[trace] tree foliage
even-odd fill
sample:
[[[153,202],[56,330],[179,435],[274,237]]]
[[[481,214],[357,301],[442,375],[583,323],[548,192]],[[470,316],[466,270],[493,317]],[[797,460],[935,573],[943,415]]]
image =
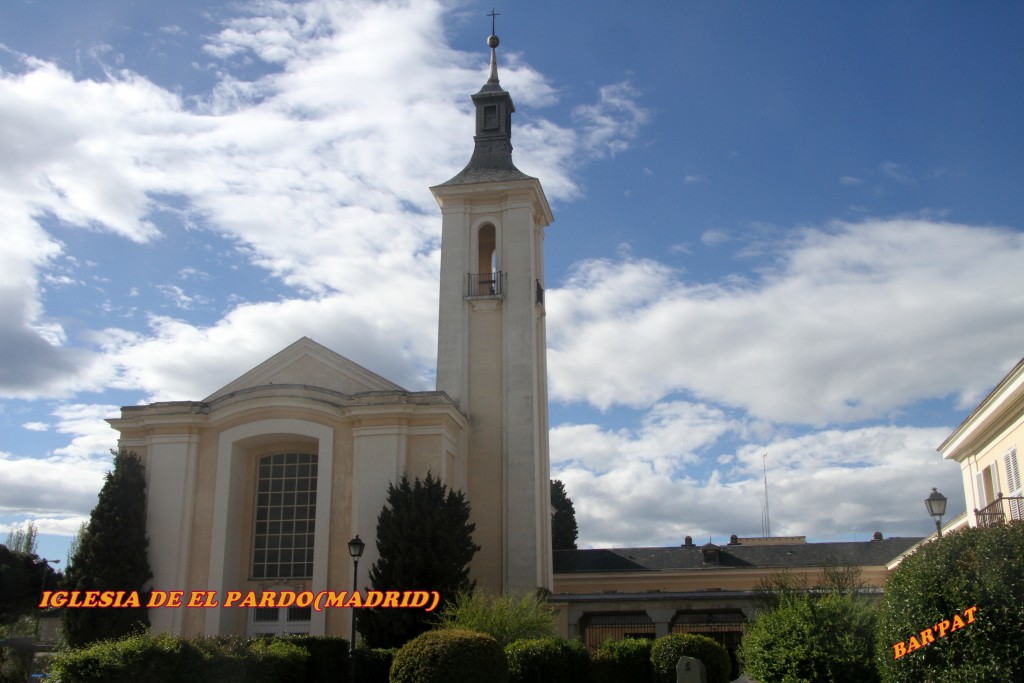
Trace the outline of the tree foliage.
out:
[[[122,451],[115,454],[113,471],[108,472],[96,506],[91,513],[89,523],[66,575],[66,587],[70,590],[85,590],[139,591],[143,605],[147,602],[143,590],[152,576],[148,559],[148,540],[146,536],[146,488],[143,465],[135,454]],[[149,625],[145,606],[137,608],[84,608],[66,609],[63,616],[63,627],[68,643],[75,646],[103,639],[124,636]]]
[[[507,683],[509,676],[507,660],[503,649],[493,638],[485,634],[465,630],[452,629],[425,632],[402,647],[395,656],[390,673],[391,683]]]
[[[475,584],[469,580],[469,564],[479,547],[471,541],[475,525],[469,522],[470,507],[462,492],[451,491],[429,473],[424,480],[417,479],[411,484],[405,475],[398,483],[389,485],[386,503],[378,518],[376,541],[379,557],[368,574],[372,587],[378,590],[430,590],[439,592],[443,604],[456,598],[458,594],[472,590]],[[430,616],[423,611],[407,609],[375,609],[361,611],[358,616],[358,629],[366,639],[368,647],[398,647],[428,629]]]
[[[591,656],[591,670],[595,683],[649,683],[652,679],[651,654],[653,642],[647,639],[626,637],[620,640],[606,640]]]
[[[552,548],[556,550],[577,549],[578,530],[574,506],[565,489],[562,480],[551,480],[550,487],[552,517],[551,524]]]
[[[746,674],[763,683],[828,683],[869,683],[878,679],[873,660],[874,634],[876,615],[874,608],[854,595],[831,592],[818,597],[812,594],[785,595],[775,609],[760,613],[744,637],[739,650],[739,656]]]
[[[1021,626],[1024,622],[1024,583],[1021,572],[1024,565],[1024,522],[1014,522],[1006,525],[988,528],[964,528],[923,546],[903,561],[888,581],[879,616],[877,647],[877,661],[884,681],[1024,681],[1024,652],[1020,645]],[[938,625],[973,606],[977,607],[974,623],[940,637]],[[894,645],[914,637],[920,642],[926,640],[921,633],[928,628],[935,641],[911,650],[897,660]]]
[[[569,641],[559,638],[539,638],[518,640],[506,646],[505,651],[509,667],[510,683],[592,683],[590,668],[590,656],[585,646],[578,640]]]
[[[818,581],[811,587],[804,576],[798,576],[788,569],[774,572],[758,581],[755,586],[753,600],[759,610],[768,610],[776,608],[787,599],[807,594],[818,596],[829,594],[858,595],[867,585],[862,579],[861,568],[850,563],[826,562],[822,565]]]
[[[31,611],[33,607],[39,603],[43,572],[50,568],[37,564],[35,555],[10,550],[6,546],[0,545],[0,625],[12,624],[20,616]]]
[[[687,633],[672,633],[656,640],[651,649],[651,663],[654,681],[658,683],[674,683],[677,677],[676,666],[682,656],[692,657],[701,661],[705,668],[708,683],[729,683],[732,666],[727,649],[717,641],[704,635]]]
[[[517,640],[556,636],[555,613],[542,598],[535,594],[521,595],[497,595],[484,591],[462,592],[443,609],[439,618],[439,628],[457,628],[471,630],[491,635],[504,647]]]
[[[35,555],[37,552],[38,533],[36,525],[32,521],[28,521],[23,529],[10,529],[5,545],[13,552]]]

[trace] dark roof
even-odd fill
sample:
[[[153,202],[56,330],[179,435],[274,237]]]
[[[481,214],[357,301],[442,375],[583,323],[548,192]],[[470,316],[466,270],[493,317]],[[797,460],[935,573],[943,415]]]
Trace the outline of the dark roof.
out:
[[[465,168],[453,177],[439,186],[446,186],[528,179],[533,178],[515,167],[512,158],[512,145],[506,140],[477,140],[471,159]]]
[[[555,550],[553,556],[555,574],[598,572],[663,571],[684,569],[761,567],[765,568],[814,567],[832,563],[862,566],[876,566],[885,565],[922,539],[897,537],[877,541],[785,544],[773,545],[732,545],[720,546],[718,563],[704,564],[700,546],[629,548],[574,550]]]

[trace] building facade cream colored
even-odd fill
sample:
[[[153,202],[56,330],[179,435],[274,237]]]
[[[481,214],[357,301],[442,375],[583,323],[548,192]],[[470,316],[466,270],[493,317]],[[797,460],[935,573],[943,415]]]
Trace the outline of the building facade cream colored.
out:
[[[964,520],[971,526],[986,526],[1024,518],[1024,493],[1022,489],[1021,458],[1020,449],[1024,447],[1024,359],[1011,370],[938,449],[944,458],[955,461],[960,464],[968,513]]]
[[[145,464],[148,488],[147,524],[154,589],[184,591],[256,591],[352,589],[352,564],[346,542],[358,533],[367,545],[360,563],[361,587],[376,557],[375,530],[390,482],[433,474],[450,488],[466,491],[479,550],[469,569],[478,585],[496,592],[552,588],[543,257],[544,229],[553,219],[540,182],[516,169],[511,160],[511,96],[499,86],[495,54],[497,37],[490,36],[491,64],[488,81],[473,97],[477,112],[474,155],[464,170],[432,190],[442,210],[442,231],[437,392],[411,392],[305,337],[203,400],[125,407],[111,425],[120,432],[119,447],[138,453]],[[269,609],[152,609],[150,617],[154,630],[196,635],[296,632],[349,635],[349,610]]]

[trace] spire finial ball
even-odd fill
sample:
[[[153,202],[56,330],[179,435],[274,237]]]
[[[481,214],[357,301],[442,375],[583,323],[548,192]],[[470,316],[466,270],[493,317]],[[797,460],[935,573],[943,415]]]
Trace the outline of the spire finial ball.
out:
[[[493,49],[499,46],[499,39],[496,35],[492,34],[487,38],[487,46]]]

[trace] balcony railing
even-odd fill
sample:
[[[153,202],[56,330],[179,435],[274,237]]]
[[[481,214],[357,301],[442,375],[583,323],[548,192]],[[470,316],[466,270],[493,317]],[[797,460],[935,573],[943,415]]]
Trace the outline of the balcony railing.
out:
[[[475,273],[469,273],[467,277],[468,282],[467,291],[467,297],[486,297],[499,296],[503,295],[504,272],[498,271],[497,272]]]
[[[1004,497],[1001,492],[997,494],[997,499],[980,510],[974,509],[978,527],[987,527],[1001,525],[1008,519],[1012,521],[1017,520],[1024,520],[1024,497],[1016,496]]]

